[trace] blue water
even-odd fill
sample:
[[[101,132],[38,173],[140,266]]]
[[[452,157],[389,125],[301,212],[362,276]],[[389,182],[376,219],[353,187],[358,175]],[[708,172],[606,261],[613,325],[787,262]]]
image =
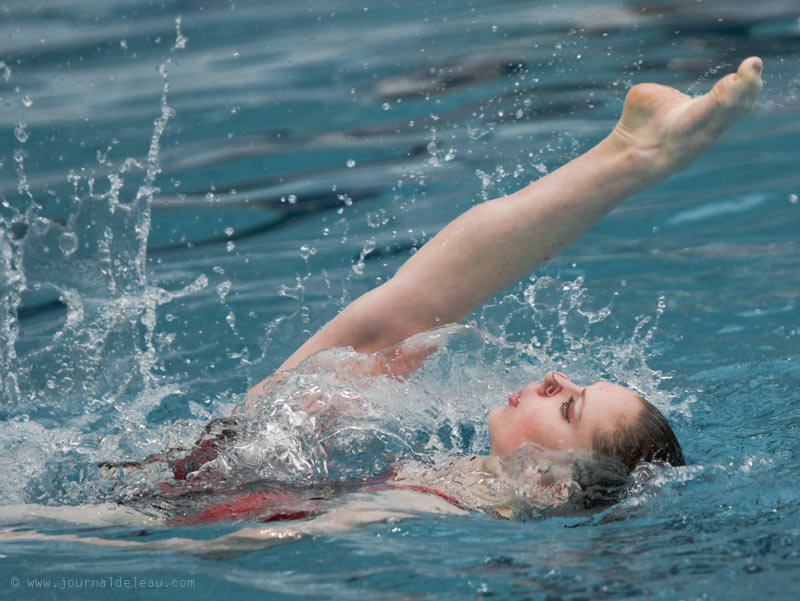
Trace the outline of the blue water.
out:
[[[555,366],[580,383],[605,378],[633,385],[667,413],[685,450],[688,467],[667,471],[633,491],[622,504],[594,516],[510,523],[483,516],[429,517],[307,540],[222,561],[57,542],[4,542],[0,551],[0,597],[108,599],[110,589],[42,590],[28,580],[99,579],[193,580],[193,588],[114,588],[114,598],[425,599],[796,599],[800,594],[800,394],[800,245],[800,15],[795,2],[578,3],[484,2],[160,2],[71,0],[54,4],[0,3],[0,415],[0,504],[72,505],[103,500],[111,485],[96,472],[97,461],[134,461],[172,446],[189,446],[209,419],[230,414],[248,387],[276,368],[298,345],[358,295],[391,276],[404,259],[449,220],[478,201],[513,191],[587,149],[612,127],[629,85],[656,80],[699,95],[746,55],[765,59],[764,91],[756,107],[692,168],[621,206],[549,266],[474,314],[475,330],[453,343],[427,376],[385,401],[384,410],[423,411],[426,399],[447,413],[407,435],[443,433],[438,450],[487,451],[482,419],[511,391]],[[131,538],[136,530],[36,523],[15,523],[47,532]],[[237,526],[156,529],[154,536],[212,538]]]

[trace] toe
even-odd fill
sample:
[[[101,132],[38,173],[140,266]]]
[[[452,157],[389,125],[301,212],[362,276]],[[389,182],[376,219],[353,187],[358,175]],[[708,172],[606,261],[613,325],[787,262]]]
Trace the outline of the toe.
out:
[[[753,56],[746,59],[741,63],[737,71],[736,77],[737,79],[741,78],[752,81],[760,80],[760,75],[763,68],[763,61],[758,57]]]
[[[749,110],[753,106],[758,95],[763,85],[761,78],[763,63],[759,57],[750,57],[741,63],[734,78],[734,91],[736,99],[743,109]]]
[[[732,73],[719,80],[714,86],[709,98],[719,107],[739,111],[751,109],[762,87],[761,74],[763,63],[759,57],[750,57],[741,63],[736,73]]]

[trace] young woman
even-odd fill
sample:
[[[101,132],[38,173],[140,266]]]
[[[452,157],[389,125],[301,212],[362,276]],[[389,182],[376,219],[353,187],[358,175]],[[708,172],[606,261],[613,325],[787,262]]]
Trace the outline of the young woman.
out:
[[[639,84],[629,91],[619,122],[606,138],[586,153],[516,193],[475,206],[448,225],[400,268],[392,279],[357,299],[291,355],[275,374],[250,389],[237,420],[245,420],[289,371],[324,348],[351,347],[359,353],[356,369],[363,374],[407,375],[423,362],[430,349],[395,345],[414,335],[462,319],[476,307],[546,263],[627,198],[687,167],[741,114],[752,107],[761,88],[762,60],[753,56],[743,61],[735,73],[722,77],[706,95],[693,99],[671,88],[655,84]],[[380,520],[407,517],[418,511],[462,513],[478,507],[507,518],[516,512],[513,498],[485,483],[508,477],[530,481],[528,503],[540,508],[558,507],[579,493],[586,494],[598,478],[618,482],[641,462],[657,460],[682,466],[682,451],[663,415],[631,389],[603,381],[582,387],[558,372],[549,372],[541,383],[531,382],[489,415],[490,456],[460,458],[441,468],[399,467],[390,478],[366,487],[317,517],[284,525],[244,529],[215,541],[200,542],[176,539],[150,544],[154,548],[180,548],[185,551],[221,556],[321,532],[330,532]],[[257,513],[236,510],[284,500],[283,509],[298,501],[289,491],[273,491],[222,501],[215,514],[252,519]],[[193,454],[170,464],[179,482],[215,456],[214,448],[226,437],[224,423],[199,442]],[[137,514],[126,508],[112,508],[105,511],[106,520],[129,520]],[[307,497],[298,512],[272,513],[282,518],[312,514]],[[136,546],[141,543],[80,538],[84,541]],[[529,448],[537,448],[538,464],[524,463]],[[312,414],[323,410],[310,399],[304,408]],[[553,453],[543,469],[542,453]],[[30,509],[34,516],[46,511]]]
[[[619,122],[609,136],[586,153],[516,193],[475,206],[448,225],[400,268],[392,279],[358,298],[289,357],[278,370],[279,375],[266,379],[250,390],[245,403],[251,408],[285,372],[321,350],[336,347],[351,347],[361,354],[385,350],[415,334],[462,319],[475,308],[547,262],[628,197],[684,169],[711,146],[715,139],[743,112],[751,108],[761,88],[761,59],[752,56],[741,63],[737,72],[720,79],[709,93],[694,100],[674,89],[656,84],[640,84],[629,90]],[[657,459],[682,466],[682,449],[661,413],[632,390],[603,381],[580,387],[561,373],[549,373],[541,383],[532,383],[510,397],[507,405],[493,411],[489,417],[492,456],[509,457],[524,443],[535,443],[550,450],[599,453],[619,460],[630,472],[638,462]],[[365,371],[412,370],[425,356],[418,353],[412,357],[393,357],[390,365],[381,354],[373,355]]]

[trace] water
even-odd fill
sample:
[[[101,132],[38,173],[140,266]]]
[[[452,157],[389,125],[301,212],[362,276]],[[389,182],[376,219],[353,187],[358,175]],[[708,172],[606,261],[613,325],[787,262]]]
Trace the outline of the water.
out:
[[[610,129],[629,85],[654,79],[699,94],[741,58],[756,53],[765,59],[765,90],[756,108],[691,169],[626,203],[545,269],[476,312],[421,375],[405,383],[333,381],[325,370],[304,370],[297,378],[327,391],[357,391],[372,405],[366,431],[386,434],[377,450],[364,444],[355,458],[306,477],[345,480],[387,468],[381,450],[416,458],[488,450],[484,416],[520,384],[556,366],[581,383],[603,378],[633,385],[669,415],[690,465],[659,474],[620,505],[596,516],[509,523],[484,516],[428,517],[309,540],[217,562],[169,553],[158,555],[67,543],[3,543],[2,597],[51,598],[27,579],[73,580],[59,597],[108,599],[109,589],[74,588],[83,578],[152,580],[147,596],[218,597],[293,599],[512,598],[794,599],[800,587],[798,472],[798,193],[797,139],[800,33],[794,3],[595,4],[506,2],[300,3],[88,3],[76,0],[55,5],[0,4],[0,230],[1,337],[0,503],[68,505],[103,500],[115,486],[97,470],[97,461],[134,461],[169,447],[189,447],[208,420],[229,414],[245,393],[349,301],[386,278],[447,221],[481,199],[512,191],[586,149]],[[151,536],[213,538],[234,526],[160,528]],[[77,526],[28,523],[45,532],[90,534]],[[134,537],[138,529],[107,527],[90,533],[113,538]],[[119,585],[114,596],[139,599],[143,590]],[[246,469],[279,469],[247,456]],[[340,448],[353,449],[360,442],[343,434]],[[283,477],[305,477],[283,466]]]

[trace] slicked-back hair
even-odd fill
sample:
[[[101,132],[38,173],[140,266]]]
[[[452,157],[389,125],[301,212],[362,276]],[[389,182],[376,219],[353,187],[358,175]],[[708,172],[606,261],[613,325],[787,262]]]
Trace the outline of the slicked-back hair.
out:
[[[617,459],[626,467],[630,474],[639,462],[661,461],[677,467],[685,464],[682,449],[674,433],[666,419],[658,409],[642,397],[638,396],[642,406],[639,414],[629,422],[619,426],[611,432],[600,432],[594,436],[592,444],[594,452],[603,455]]]

